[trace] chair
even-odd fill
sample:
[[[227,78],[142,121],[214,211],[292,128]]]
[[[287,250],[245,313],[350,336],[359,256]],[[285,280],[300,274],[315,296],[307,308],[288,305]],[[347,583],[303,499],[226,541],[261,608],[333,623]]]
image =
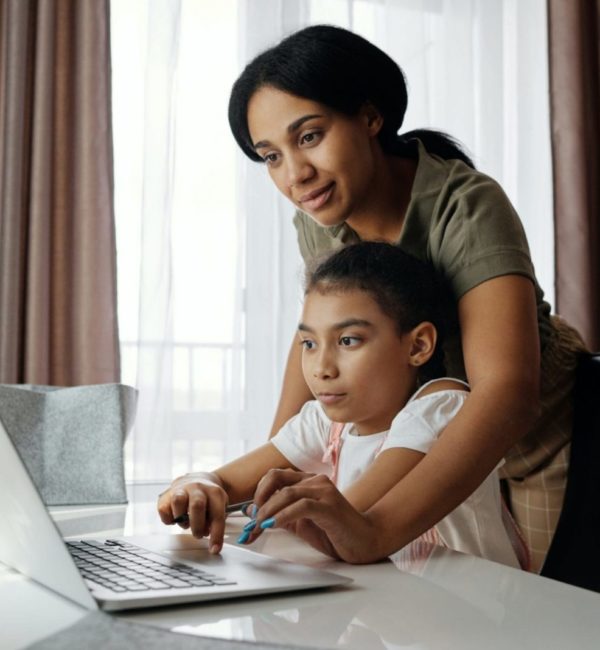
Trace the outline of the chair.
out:
[[[574,400],[574,417],[571,456],[564,502],[559,520],[541,575],[584,588],[600,592],[600,354],[586,354],[581,356],[577,369]]]

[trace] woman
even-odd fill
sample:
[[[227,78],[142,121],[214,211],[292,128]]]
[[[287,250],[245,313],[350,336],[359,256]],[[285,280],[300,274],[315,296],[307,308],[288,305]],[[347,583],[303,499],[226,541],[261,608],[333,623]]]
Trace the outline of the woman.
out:
[[[469,381],[471,394],[429,454],[366,513],[356,512],[333,487],[316,478],[286,470],[272,472],[262,481],[254,501],[260,506],[258,523],[274,516],[276,525],[293,526],[319,547],[348,561],[369,561],[395,551],[422,534],[464,501],[503,459],[502,475],[507,479],[509,504],[530,548],[534,570],[541,567],[559,516],[565,484],[571,425],[570,397],[577,354],[583,347],[578,334],[551,314],[535,277],[522,224],[502,190],[493,180],[473,169],[472,163],[451,138],[435,132],[421,130],[398,136],[408,99],[402,71],[386,54],[361,37],[340,28],[316,25],[295,33],[251,62],[232,88],[229,110],[230,126],[239,145],[251,159],[264,162],[277,188],[298,208],[294,219],[301,251],[307,263],[331,250],[359,240],[385,240],[432,264],[447,279],[459,328],[456,336],[445,343],[447,374]],[[300,347],[294,342],[288,359],[281,398],[273,428],[274,434],[311,396],[301,374]]]

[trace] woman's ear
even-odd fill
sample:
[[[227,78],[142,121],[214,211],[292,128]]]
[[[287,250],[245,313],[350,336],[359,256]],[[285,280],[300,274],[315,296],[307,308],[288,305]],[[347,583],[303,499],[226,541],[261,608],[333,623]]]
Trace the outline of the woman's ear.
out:
[[[383,117],[377,108],[370,102],[365,102],[361,109],[361,115],[364,117],[370,136],[376,136],[383,126]]]
[[[437,331],[434,325],[430,322],[422,322],[415,327],[410,333],[411,341],[409,356],[409,364],[416,367],[424,365],[430,359],[434,352],[437,340]]]

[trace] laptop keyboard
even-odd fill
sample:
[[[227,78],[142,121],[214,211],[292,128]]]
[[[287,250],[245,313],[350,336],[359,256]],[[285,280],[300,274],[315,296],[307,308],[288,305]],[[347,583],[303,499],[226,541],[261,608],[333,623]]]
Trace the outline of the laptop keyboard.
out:
[[[237,584],[232,581],[195,567],[180,563],[143,548],[117,540],[107,540],[103,543],[95,540],[75,542],[65,542],[80,572],[84,579],[103,586],[115,592],[134,592],[151,590],[178,589]]]

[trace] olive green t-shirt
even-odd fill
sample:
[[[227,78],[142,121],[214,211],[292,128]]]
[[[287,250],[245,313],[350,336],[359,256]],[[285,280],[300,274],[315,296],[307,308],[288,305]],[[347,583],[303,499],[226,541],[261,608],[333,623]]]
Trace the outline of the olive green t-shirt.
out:
[[[523,226],[512,205],[500,186],[493,179],[457,160],[445,160],[427,152],[421,142],[416,140],[417,167],[410,199],[398,245],[406,252],[432,265],[450,285],[455,304],[466,292],[485,281],[500,276],[512,274],[522,275],[530,279],[535,285],[540,335],[542,350],[551,330],[550,306],[543,298],[543,293],[537,282]],[[359,240],[358,234],[346,224],[328,228],[322,227],[306,214],[298,211],[294,218],[301,253],[307,265],[316,258]],[[444,347],[448,375],[465,378],[459,336],[450,336]]]

